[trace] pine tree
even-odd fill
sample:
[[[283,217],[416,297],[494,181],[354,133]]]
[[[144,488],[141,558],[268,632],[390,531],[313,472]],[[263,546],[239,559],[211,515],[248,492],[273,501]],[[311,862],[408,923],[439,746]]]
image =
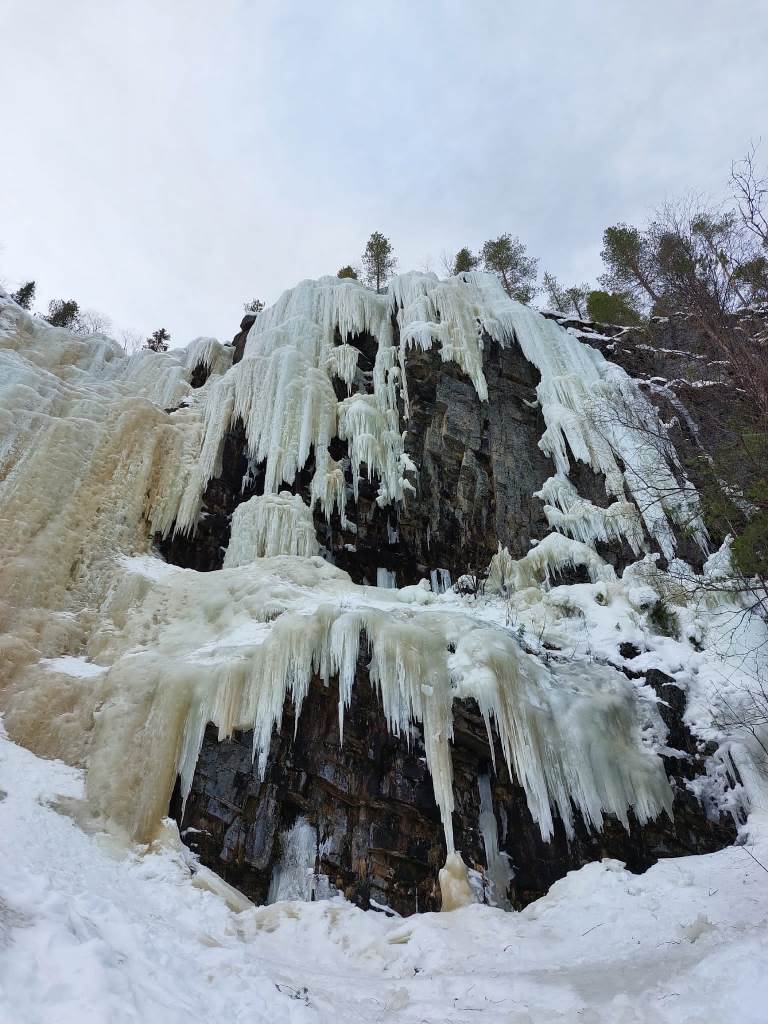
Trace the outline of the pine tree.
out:
[[[509,296],[523,303],[529,303],[536,293],[536,280],[538,260],[528,256],[526,248],[520,239],[506,233],[496,238],[485,242],[481,250],[480,257],[486,270],[497,275]]]
[[[375,287],[377,292],[380,292],[382,286],[396,266],[397,262],[391,242],[379,232],[374,232],[369,239],[362,257],[362,261],[368,284]]]
[[[75,330],[79,327],[80,312],[79,305],[75,300],[66,300],[56,299],[49,302],[48,315],[44,318],[50,325]]]
[[[475,270],[479,263],[479,258],[474,255],[469,248],[463,246],[455,255],[452,271],[453,275],[465,272],[469,272]]]
[[[35,281],[28,281],[19,287],[19,289],[11,295],[12,299],[25,310],[29,310],[34,300],[36,285]]]
[[[607,292],[628,295],[637,302],[654,305],[661,300],[663,287],[658,278],[653,241],[647,232],[640,232],[637,228],[623,223],[608,227],[604,232],[601,257],[607,268],[599,280]]]
[[[349,279],[358,280],[358,273],[350,264],[345,266],[341,267],[337,273],[337,277],[341,279]]]
[[[165,328],[160,328],[152,333],[152,335],[146,340],[144,348],[156,352],[164,352],[168,350],[168,344],[171,336]]]
[[[587,300],[591,290],[589,285],[585,283],[579,286],[562,287],[555,276],[545,272],[543,279],[543,289],[551,309],[565,315],[574,314],[580,318],[584,318],[587,310]]]
[[[543,290],[545,294],[547,302],[552,311],[564,314],[568,312],[568,300],[565,293],[565,290],[554,275],[545,272],[543,278]]]
[[[591,290],[587,297],[587,313],[590,320],[602,323],[627,326],[640,324],[642,317],[635,307],[630,295],[624,292],[609,292],[601,290]]]
[[[244,309],[247,314],[253,314],[255,315],[261,312],[264,308],[264,302],[257,298],[255,298],[244,304]]]

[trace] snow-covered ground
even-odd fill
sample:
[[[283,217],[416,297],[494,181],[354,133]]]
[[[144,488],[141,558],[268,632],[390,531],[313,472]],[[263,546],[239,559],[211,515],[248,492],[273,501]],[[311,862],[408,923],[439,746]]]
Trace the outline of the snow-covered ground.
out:
[[[663,861],[641,876],[631,875],[616,860],[591,864],[554,885],[548,895],[518,914],[476,905],[452,912],[401,919],[355,908],[340,898],[316,903],[281,903],[234,912],[221,895],[205,889],[192,859],[171,840],[152,852],[119,853],[104,836],[86,834],[66,815],[66,803],[82,795],[82,774],[60,762],[42,760],[4,738],[0,738],[0,1019],[3,1024],[157,1024],[296,1022],[447,1024],[484,1021],[511,1024],[646,1024],[764,1024],[768,1016],[768,872],[768,823],[765,810],[753,811],[746,843],[711,855]]]

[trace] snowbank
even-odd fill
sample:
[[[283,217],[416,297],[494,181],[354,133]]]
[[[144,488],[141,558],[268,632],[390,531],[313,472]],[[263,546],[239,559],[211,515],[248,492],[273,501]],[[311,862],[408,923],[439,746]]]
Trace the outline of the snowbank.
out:
[[[716,1020],[722,1024],[763,1024],[768,1003],[768,888],[761,864],[768,864],[766,821],[754,819],[747,845],[705,856],[663,861],[641,876],[630,875],[616,860],[593,863],[555,884],[548,895],[517,915],[474,904],[447,914],[423,914],[406,920],[356,908],[339,898],[318,902],[283,902],[237,912],[197,880],[201,869],[177,843],[159,844],[140,856],[117,856],[107,840],[82,832],[59,808],[83,795],[82,773],[58,762],[44,761],[0,737],[0,864],[0,1019],[11,1024],[197,1024],[223,1019],[272,1024],[378,1024],[382,1021],[511,1024],[574,1024],[668,1024]]]

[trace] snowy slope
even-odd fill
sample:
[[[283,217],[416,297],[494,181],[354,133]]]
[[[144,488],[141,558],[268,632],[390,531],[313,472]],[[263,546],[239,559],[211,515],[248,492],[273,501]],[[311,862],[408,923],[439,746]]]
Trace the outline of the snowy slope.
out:
[[[5,793],[0,805],[0,1016],[1,1024],[235,1024],[327,1022],[341,1024],[497,1022],[501,1024],[711,1024],[765,1024],[768,997],[768,873],[752,857],[768,864],[768,820],[753,813],[749,844],[706,856],[663,861],[641,876],[631,875],[615,860],[592,864],[558,882],[547,896],[517,915],[477,905],[447,914],[424,914],[404,920],[357,909],[340,899],[313,903],[280,903],[233,913],[221,896],[194,885],[195,864],[171,840],[142,856],[118,854],[105,836],[84,834],[57,806],[82,795],[82,774],[60,762],[42,760],[1,738],[0,775]]]

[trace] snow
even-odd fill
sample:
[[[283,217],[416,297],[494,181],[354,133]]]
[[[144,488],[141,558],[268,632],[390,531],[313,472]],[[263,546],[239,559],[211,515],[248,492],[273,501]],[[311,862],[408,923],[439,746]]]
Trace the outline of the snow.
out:
[[[516,914],[473,903],[451,912],[403,918],[355,908],[339,897],[313,902],[280,902],[266,907],[228,906],[224,882],[217,893],[208,887],[209,878],[168,829],[162,842],[119,857],[104,837],[83,832],[63,810],[83,793],[82,773],[59,762],[43,760],[0,738],[0,778],[6,794],[0,805],[0,1020],[12,1024],[201,1024],[214,1020],[301,1024],[359,1024],[486,1021],[490,1024],[565,1024],[675,1024],[715,1020],[724,1024],[763,1024],[768,996],[768,886],[764,866],[768,860],[765,816],[753,814],[744,845],[706,856],[664,860],[639,877],[611,859],[593,863],[557,882],[546,896]]]
[[[87,678],[101,675],[106,669],[81,657],[62,656],[57,658],[41,659],[40,665],[51,671],[59,672],[75,678]]]

